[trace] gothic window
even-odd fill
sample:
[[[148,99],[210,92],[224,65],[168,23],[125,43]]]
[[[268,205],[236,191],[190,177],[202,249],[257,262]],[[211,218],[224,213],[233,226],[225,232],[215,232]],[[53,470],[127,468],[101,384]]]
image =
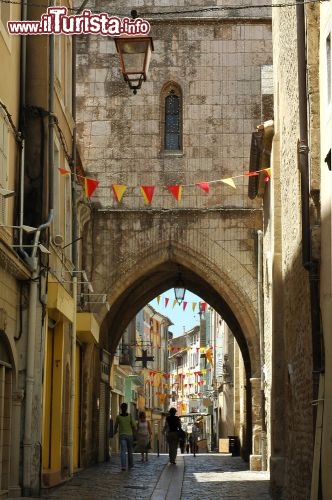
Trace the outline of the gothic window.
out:
[[[162,150],[166,153],[178,153],[182,151],[182,95],[181,90],[178,85],[172,82],[165,85],[162,91],[161,97],[162,99],[162,107],[163,113],[161,126],[162,130]]]
[[[165,150],[180,150],[180,100],[178,96],[174,94],[174,91],[171,91],[170,95],[167,96],[165,100]]]

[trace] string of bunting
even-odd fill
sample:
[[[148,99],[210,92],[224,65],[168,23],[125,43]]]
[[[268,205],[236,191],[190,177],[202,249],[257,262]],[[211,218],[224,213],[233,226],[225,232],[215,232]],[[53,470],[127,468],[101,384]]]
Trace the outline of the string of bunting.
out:
[[[199,310],[205,312],[207,307],[207,303],[205,302],[195,302],[194,300],[191,304],[192,311],[195,312],[197,306],[199,306]],[[172,303],[172,306],[173,310],[176,305],[177,305],[182,307],[183,311],[185,311],[189,302],[187,301],[183,301],[180,305],[176,299],[174,299]],[[170,301],[169,297],[164,297],[164,307],[166,308],[170,305]],[[161,297],[160,295],[156,297],[156,299],[159,306],[160,304]]]
[[[265,182],[270,181],[271,172],[271,168],[265,168],[260,170],[249,172],[226,178],[209,181],[203,181],[185,185],[172,185],[164,186],[179,204],[181,200],[183,188],[194,187],[198,187],[208,195],[212,184],[223,183],[235,189],[236,189],[236,185],[234,179],[244,177],[258,176],[262,173]],[[87,198],[91,198],[100,184],[98,180],[72,173],[71,171],[64,168],[58,168],[59,173],[64,176],[67,175],[76,175],[76,177],[82,179],[84,186],[85,195]],[[121,203],[128,188],[128,186],[124,184],[118,184],[114,183],[109,186],[116,202]],[[139,188],[146,205],[151,205],[156,189],[156,185],[141,185]]]

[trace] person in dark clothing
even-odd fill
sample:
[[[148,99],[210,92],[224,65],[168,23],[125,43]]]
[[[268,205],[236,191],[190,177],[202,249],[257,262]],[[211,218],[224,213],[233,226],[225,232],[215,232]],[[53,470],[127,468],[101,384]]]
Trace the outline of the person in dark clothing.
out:
[[[186,442],[187,436],[185,431],[181,429],[178,433],[179,439],[179,445],[181,452],[181,454],[184,454],[186,445]]]
[[[176,414],[177,411],[176,408],[171,408],[169,411],[169,415],[167,416],[164,428],[164,432],[166,432],[166,437],[169,447],[169,458],[171,465],[176,463],[177,450],[179,441],[179,436],[178,432],[182,427],[180,418]]]

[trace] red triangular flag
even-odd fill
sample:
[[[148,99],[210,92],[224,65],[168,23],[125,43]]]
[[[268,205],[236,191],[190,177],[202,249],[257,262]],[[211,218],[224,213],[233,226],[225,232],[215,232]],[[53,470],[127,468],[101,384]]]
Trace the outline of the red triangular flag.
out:
[[[180,202],[181,198],[182,190],[182,186],[180,185],[171,185],[167,187],[169,191],[178,202]]]
[[[185,311],[187,305],[187,301],[184,301],[183,304],[183,311]]]
[[[206,302],[201,302],[200,305],[203,312],[207,311],[206,310],[206,306],[207,306]]]
[[[242,175],[246,176],[258,176],[259,174],[259,173],[255,171],[253,172],[247,172]]]
[[[86,178],[84,179],[85,183],[85,194],[87,198],[90,198],[99,184],[99,181],[90,178]]]
[[[153,198],[155,187],[156,186],[140,186],[140,189],[142,193],[144,200],[146,204],[151,204]]]
[[[169,298],[165,297],[165,309],[167,307],[169,300]]]
[[[201,189],[207,193],[209,193],[209,188],[210,186],[208,182],[198,182],[200,183],[196,183],[196,186],[200,187]]]

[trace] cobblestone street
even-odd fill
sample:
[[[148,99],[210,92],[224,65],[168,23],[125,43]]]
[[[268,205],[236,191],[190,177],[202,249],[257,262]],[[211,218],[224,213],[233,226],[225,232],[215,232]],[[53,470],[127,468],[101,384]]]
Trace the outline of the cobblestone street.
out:
[[[168,455],[151,455],[148,463],[141,463],[139,456],[135,454],[135,465],[130,471],[122,472],[118,455],[113,455],[109,463],[104,463],[76,474],[71,480],[61,486],[44,493],[41,498],[68,500],[80,498],[82,500],[92,500],[104,498],[122,500],[126,499],[153,500],[214,500],[218,499],[233,500],[271,500],[268,493],[269,483],[269,472],[250,472],[245,462],[239,457],[211,453],[209,454],[199,454],[195,457],[191,455],[178,455],[177,465],[168,465]]]

